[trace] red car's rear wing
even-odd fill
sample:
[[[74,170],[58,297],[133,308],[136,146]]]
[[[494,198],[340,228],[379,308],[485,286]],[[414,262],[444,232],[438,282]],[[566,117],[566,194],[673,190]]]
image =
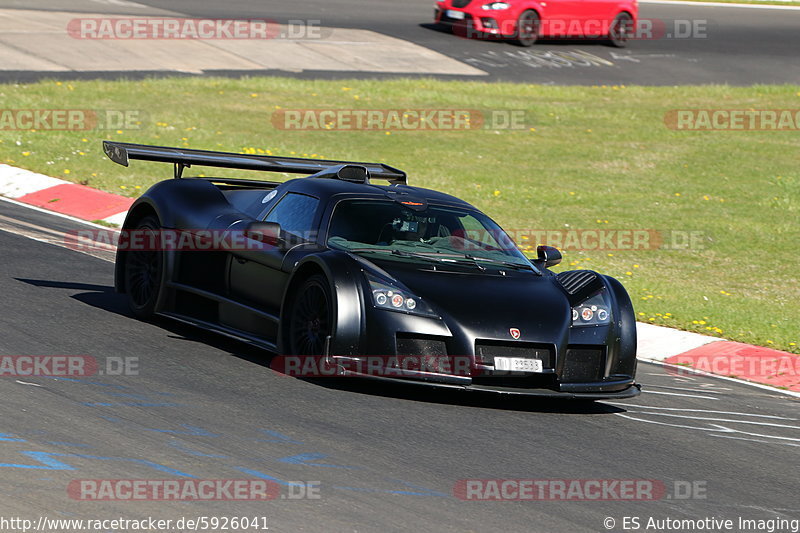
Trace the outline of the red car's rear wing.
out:
[[[393,184],[407,184],[407,177],[405,172],[384,164],[266,156],[145,145],[107,141],[103,141],[103,150],[111,160],[126,167],[131,159],[170,163],[175,165],[174,178],[181,178],[183,169],[194,165],[271,172],[279,172],[311,175],[321,173],[326,177],[338,177],[360,175],[364,178],[357,180],[367,182],[371,178],[386,180]],[[327,172],[336,168],[339,172]],[[366,172],[357,172],[363,168]],[[340,172],[348,169],[351,172]]]

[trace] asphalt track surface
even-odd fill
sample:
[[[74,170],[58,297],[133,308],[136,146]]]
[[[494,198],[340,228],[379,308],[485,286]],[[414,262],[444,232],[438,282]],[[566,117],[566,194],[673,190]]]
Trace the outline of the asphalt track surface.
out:
[[[269,355],[234,341],[169,321],[142,323],[128,315],[123,297],[112,292],[113,263],[41,240],[61,241],[58,234],[83,227],[81,223],[0,201],[0,294],[4,295],[0,327],[0,355],[82,355],[97,358],[101,374],[76,378],[1,377],[2,423],[0,430],[0,499],[3,517],[98,519],[263,516],[271,531],[526,531],[559,532],[606,531],[604,520],[612,517],[621,532],[624,517],[690,519],[706,518],[797,519],[797,452],[800,441],[798,399],[724,380],[670,374],[660,367],[641,363],[638,376],[645,392],[634,400],[585,404],[544,400],[509,400],[499,396],[380,385],[350,378],[333,385],[285,377],[269,369]],[[97,502],[71,499],[66,488],[75,479],[179,479],[191,476],[201,479],[269,478],[280,484],[282,498],[266,502]],[[664,484],[669,495],[654,501],[464,501],[455,496],[454,487],[462,479],[651,480]],[[319,499],[288,500],[289,482],[314,483]],[[112,365],[122,360],[136,363],[136,370],[111,376]],[[687,485],[700,488],[684,500]]]
[[[269,370],[269,355],[231,340],[168,321],[144,323],[130,317],[122,297],[114,293],[112,263],[59,246],[62,234],[83,224],[0,201],[0,355],[82,355],[97,359],[104,373],[80,378],[0,377],[1,422],[0,433],[0,518],[61,519],[261,517],[271,531],[539,531],[544,532],[623,531],[623,517],[689,519],[798,519],[797,462],[800,433],[798,399],[724,380],[671,374],[656,365],[641,364],[638,376],[645,392],[634,400],[585,404],[540,400],[511,400],[493,395],[444,392],[347,380],[334,384],[291,379]],[[614,62],[613,66],[534,67],[509,60],[507,66],[485,67],[491,79],[543,83],[640,83],[649,84],[798,82],[796,15],[781,11],[642,5],[642,17],[710,19],[708,39],[641,41],[624,52],[589,43],[543,43],[532,50],[582,50]],[[368,28],[413,41],[464,61],[522,53],[509,44],[463,40],[425,27],[431,12],[430,1],[372,1],[367,11],[361,2],[336,0],[314,2],[274,1],[270,3],[191,1],[148,2],[145,10],[117,3],[84,0],[19,2],[3,0],[0,5],[158,15],[166,11],[205,17],[319,18],[331,26]],[[66,491],[71,481],[83,479],[184,479],[260,478],[278,482],[282,496],[271,502],[102,502],[74,500]],[[464,479],[653,480],[666,487],[668,495],[655,501],[462,501],[453,490]],[[293,499],[300,483],[318,487],[319,499]],[[137,366],[121,376],[107,372],[122,360]]]
[[[366,29],[408,40],[469,64],[488,73],[487,80],[548,84],[629,84],[662,85],[724,83],[735,85],[749,85],[763,83],[800,83],[800,40],[796,37],[800,23],[800,9],[751,9],[736,7],[640,4],[640,17],[655,20],[654,27],[663,29],[662,38],[634,41],[624,50],[584,41],[542,42],[528,49],[501,42],[462,39],[432,27],[433,2],[429,0],[257,0],[146,0],[136,3],[118,0],[0,0],[0,8],[19,8],[117,14],[152,15],[176,14],[180,16],[234,18],[267,18],[282,22],[293,20],[318,20],[323,26]],[[214,71],[209,73],[234,76],[241,75],[275,74],[312,78],[386,77],[393,75],[364,73],[347,73],[316,70],[297,73],[265,70],[256,72]],[[1,72],[0,81],[29,81],[42,78],[119,77],[120,73],[73,72],[69,73]],[[687,25],[698,28],[690,37],[679,39]],[[153,76],[158,72],[124,73],[126,77]]]

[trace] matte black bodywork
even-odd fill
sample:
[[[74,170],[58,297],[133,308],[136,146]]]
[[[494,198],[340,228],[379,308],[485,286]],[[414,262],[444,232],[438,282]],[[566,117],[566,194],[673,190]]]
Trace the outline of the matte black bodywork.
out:
[[[129,212],[123,228],[135,228],[144,217],[156,217],[162,228],[181,231],[242,231],[255,221],[262,221],[285,194],[299,193],[319,200],[312,224],[315,232],[303,239],[255,250],[165,251],[165,268],[155,312],[255,344],[277,354],[289,354],[288,310],[300,286],[312,276],[322,275],[332,296],[332,329],[325,355],[344,359],[375,355],[420,355],[420,351],[469,358],[470,375],[411,371],[403,378],[438,386],[507,393],[589,399],[633,397],[640,392],[636,380],[636,335],[633,308],[626,291],[616,279],[587,271],[592,286],[570,295],[571,282],[584,282],[581,276],[557,275],[534,261],[530,269],[478,268],[462,265],[412,263],[363,255],[329,247],[327,241],[332,212],[346,199],[384,200],[398,194],[421,200],[429,206],[448,206],[478,212],[476,208],[453,196],[404,184],[405,173],[383,166],[392,185],[384,186],[329,177],[324,178],[325,166],[320,174],[279,183],[217,178],[188,178],[160,181],[137,199]],[[384,310],[373,304],[367,274],[387,277],[425,300],[436,316],[422,316]],[[599,290],[606,295],[612,320],[605,324],[577,328],[573,323],[572,308]],[[522,374],[494,371],[493,357],[506,353],[543,358],[543,372]],[[116,290],[126,293],[126,251],[119,250],[116,265]],[[117,162],[127,164],[118,149],[135,146],[106,142],[106,153]],[[165,160],[163,154],[153,159],[181,165],[181,156]],[[212,164],[200,157],[190,164]]]

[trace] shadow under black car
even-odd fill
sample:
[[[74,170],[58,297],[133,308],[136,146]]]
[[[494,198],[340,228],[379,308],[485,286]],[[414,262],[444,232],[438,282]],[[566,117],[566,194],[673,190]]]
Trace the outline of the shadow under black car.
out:
[[[602,403],[602,401],[572,400],[565,398],[501,394],[502,393],[445,388],[439,388],[410,381],[406,383],[385,382],[366,378],[350,377],[352,378],[336,378],[304,379],[304,380],[327,388],[359,394],[365,394],[412,401],[493,409],[509,411],[574,414],[611,414],[626,411],[622,408]]]

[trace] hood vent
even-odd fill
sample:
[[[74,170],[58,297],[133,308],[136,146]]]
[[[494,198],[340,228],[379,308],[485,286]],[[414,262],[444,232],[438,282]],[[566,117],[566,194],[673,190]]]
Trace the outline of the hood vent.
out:
[[[575,305],[583,301],[605,286],[600,275],[594,271],[586,270],[560,272],[556,277],[559,283],[568,295],[571,305]]]

